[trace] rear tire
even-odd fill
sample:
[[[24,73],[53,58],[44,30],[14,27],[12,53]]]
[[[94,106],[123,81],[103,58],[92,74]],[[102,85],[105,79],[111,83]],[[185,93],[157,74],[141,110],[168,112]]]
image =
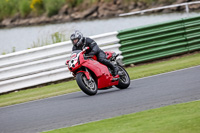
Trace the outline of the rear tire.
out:
[[[130,78],[127,72],[122,66],[118,65],[117,67],[119,68],[119,72],[120,71],[124,74],[120,76],[119,80],[119,84],[115,86],[120,89],[125,89],[129,87],[130,83]]]
[[[81,72],[76,75],[76,80],[78,85],[83,92],[88,95],[91,96],[96,94],[98,89],[97,86],[96,82],[95,81],[91,76],[90,79],[91,77],[91,81],[89,81],[86,77],[84,73]]]

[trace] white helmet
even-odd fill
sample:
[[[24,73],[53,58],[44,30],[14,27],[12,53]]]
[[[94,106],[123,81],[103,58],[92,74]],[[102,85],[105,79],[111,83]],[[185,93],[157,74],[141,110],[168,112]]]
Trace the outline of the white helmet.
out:
[[[78,46],[82,45],[83,35],[80,31],[76,30],[71,36],[70,38],[73,44],[74,45],[78,47]],[[78,39],[78,41],[76,42],[73,41],[75,40]]]

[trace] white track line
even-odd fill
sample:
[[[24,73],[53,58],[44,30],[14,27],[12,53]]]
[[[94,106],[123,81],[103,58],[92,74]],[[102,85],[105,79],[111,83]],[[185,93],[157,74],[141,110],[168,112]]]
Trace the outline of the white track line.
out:
[[[177,70],[164,73],[162,73],[155,75],[145,77],[132,80],[130,81],[135,81],[144,79],[148,78],[155,77],[163,75],[170,74],[176,72],[182,71],[190,69],[192,69],[200,67],[200,65],[196,66],[195,66],[187,68]]]

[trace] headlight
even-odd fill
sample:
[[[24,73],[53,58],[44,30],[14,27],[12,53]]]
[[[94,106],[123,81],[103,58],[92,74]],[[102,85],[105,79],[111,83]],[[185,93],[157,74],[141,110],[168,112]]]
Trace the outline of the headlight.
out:
[[[69,68],[73,67],[74,69],[76,62],[77,64],[77,59],[73,59],[75,60],[71,60],[69,63]]]

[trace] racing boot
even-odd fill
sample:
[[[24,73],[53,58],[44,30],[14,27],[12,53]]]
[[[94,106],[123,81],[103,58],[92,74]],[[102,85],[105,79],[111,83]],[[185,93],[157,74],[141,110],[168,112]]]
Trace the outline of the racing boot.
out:
[[[113,65],[113,70],[112,68],[113,72],[113,76],[114,78],[117,74],[118,76],[118,71],[119,71],[118,67],[115,65]]]
[[[115,65],[113,63],[114,68],[113,66],[113,79],[112,80],[113,82],[119,80],[119,75],[120,77],[119,72],[119,68]]]
[[[119,76],[117,72],[114,72],[112,80],[113,82],[119,80]]]

